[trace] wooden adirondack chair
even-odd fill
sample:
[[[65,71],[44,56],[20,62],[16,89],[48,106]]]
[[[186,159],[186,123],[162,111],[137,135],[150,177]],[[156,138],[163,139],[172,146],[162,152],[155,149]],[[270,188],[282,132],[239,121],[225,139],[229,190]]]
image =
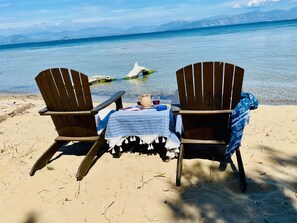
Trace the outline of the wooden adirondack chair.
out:
[[[65,68],[54,68],[42,71],[37,75],[35,79],[40,91],[46,105],[46,108],[39,111],[40,115],[50,115],[53,121],[59,136],[55,140],[55,141],[35,163],[31,170],[30,175],[33,176],[36,171],[44,167],[52,157],[62,146],[71,141],[78,141],[95,142],[83,160],[79,168],[76,176],[78,180],[82,180],[87,173],[95,157],[102,146],[105,142],[104,137],[104,131],[98,136],[95,119],[95,115],[102,109],[115,102],[117,110],[122,108],[122,95],[126,92],[120,91],[115,94],[109,99],[98,105],[97,107],[93,108],[93,105],[88,81],[88,77],[84,74],[74,70],[69,70]]]
[[[239,103],[241,93],[244,74],[244,69],[234,65],[222,62],[203,62],[190,65],[180,69],[176,73],[180,104],[180,108],[175,113],[181,115],[184,129],[181,141],[180,152],[177,163],[176,185],[179,186],[181,181],[183,154],[184,156],[184,144],[199,144],[203,145],[207,144],[224,145],[228,145],[231,135],[231,118],[232,110]],[[246,179],[239,147],[236,151],[236,155],[238,163],[238,167],[240,178],[240,184],[242,191],[246,191]]]

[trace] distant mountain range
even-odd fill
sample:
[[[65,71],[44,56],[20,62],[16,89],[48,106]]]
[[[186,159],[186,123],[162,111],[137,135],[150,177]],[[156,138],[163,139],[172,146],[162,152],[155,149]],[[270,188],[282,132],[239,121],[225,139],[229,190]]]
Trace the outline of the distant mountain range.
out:
[[[32,42],[36,42],[67,39],[73,39],[95,37],[119,35],[156,32],[179,30],[200,28],[203,27],[209,27],[229,25],[251,23],[262,22],[297,19],[297,6],[289,10],[274,10],[265,12],[261,11],[255,11],[237,15],[227,15],[212,17],[196,21],[174,21],[157,26],[138,26],[127,29],[110,27],[96,27],[77,30],[51,31],[50,27],[48,30],[44,27],[39,31],[35,29],[30,31],[23,29],[23,33],[5,36],[0,36],[0,45]]]

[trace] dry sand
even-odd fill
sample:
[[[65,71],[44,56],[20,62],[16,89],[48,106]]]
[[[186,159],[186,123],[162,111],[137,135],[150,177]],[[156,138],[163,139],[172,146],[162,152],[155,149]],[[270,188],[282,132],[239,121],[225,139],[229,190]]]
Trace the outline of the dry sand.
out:
[[[50,146],[57,135],[50,117],[39,116],[38,110],[44,107],[43,100],[38,96],[11,96],[0,96],[0,188],[0,223],[13,223],[92,222],[229,222],[297,222],[297,106],[268,106],[260,105],[258,109],[251,112],[250,124],[245,128],[241,149],[248,185],[247,193],[241,193],[238,183],[238,177],[229,164],[225,171],[220,171],[218,162],[198,159],[184,160],[184,168],[181,187],[177,188],[175,182],[176,160],[164,163],[158,155],[147,156],[143,154],[125,153],[118,159],[113,158],[110,153],[106,153],[98,159],[85,178],[81,182],[76,181],[75,174],[87,150],[77,151],[75,145],[69,146],[55,155],[55,159],[46,167],[36,172],[33,177],[29,176],[30,169],[39,156]],[[236,165],[236,156],[232,156]],[[74,147],[74,151],[69,150]]]

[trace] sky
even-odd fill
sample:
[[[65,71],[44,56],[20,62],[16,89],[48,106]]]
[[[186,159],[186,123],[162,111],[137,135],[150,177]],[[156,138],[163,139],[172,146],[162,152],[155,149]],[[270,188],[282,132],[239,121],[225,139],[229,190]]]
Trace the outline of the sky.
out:
[[[297,6],[297,0],[200,0],[0,0],[0,35],[9,30],[43,29],[50,28],[53,30],[74,29],[87,28],[97,26],[124,27],[127,28],[135,26],[158,25],[173,21],[181,20],[186,21],[198,20],[209,17],[223,15],[230,15],[239,14],[256,10],[268,11],[275,9],[288,9]]]

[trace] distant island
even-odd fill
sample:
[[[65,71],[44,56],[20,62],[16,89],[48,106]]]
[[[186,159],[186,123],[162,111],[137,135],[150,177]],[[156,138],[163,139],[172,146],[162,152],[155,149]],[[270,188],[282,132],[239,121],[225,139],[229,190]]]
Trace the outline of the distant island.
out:
[[[101,37],[123,35],[143,33],[163,32],[180,30],[193,29],[205,27],[211,27],[241,24],[263,22],[287,20],[292,20],[297,19],[297,6],[289,10],[274,10],[265,12],[261,11],[257,11],[235,15],[226,15],[211,17],[205,19],[193,21],[174,21],[156,26],[139,26],[126,29],[120,27],[116,28],[112,27],[97,27],[75,30],[65,30],[58,32],[54,32],[49,29],[45,31],[35,31],[24,33],[26,34],[20,33],[6,36],[0,35],[0,45],[18,44],[25,43],[42,42],[58,40],[67,40],[85,38]]]

